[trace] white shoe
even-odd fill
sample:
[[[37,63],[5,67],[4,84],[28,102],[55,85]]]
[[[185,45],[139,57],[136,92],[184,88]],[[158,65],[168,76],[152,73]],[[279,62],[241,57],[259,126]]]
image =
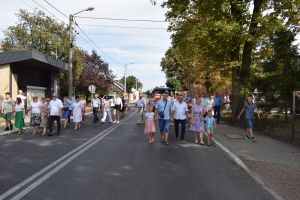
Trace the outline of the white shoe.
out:
[[[112,123],[117,123],[117,121],[113,121]]]
[[[118,124],[121,122],[119,121],[115,122]]]

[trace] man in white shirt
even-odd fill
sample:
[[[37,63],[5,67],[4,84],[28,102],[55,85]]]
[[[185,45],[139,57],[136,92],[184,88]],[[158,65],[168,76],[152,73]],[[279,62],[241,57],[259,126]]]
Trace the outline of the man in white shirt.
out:
[[[57,123],[57,135],[60,135],[60,131],[61,127],[60,121],[63,105],[61,100],[57,98],[57,94],[55,93],[52,94],[53,98],[49,103],[49,107],[48,105],[50,115],[50,119],[49,126],[50,134],[49,132],[48,136],[53,136],[53,122],[56,121]]]
[[[141,94],[140,93],[139,98],[136,103],[136,107],[138,108],[140,117],[140,121],[143,121],[144,119],[143,114],[144,116],[144,111],[146,107],[146,102],[144,98],[143,98]]]
[[[115,119],[117,120],[113,123],[119,123],[120,121],[121,109],[122,111],[123,106],[122,99],[117,95],[116,94],[115,103],[116,114]]]
[[[209,97],[206,101],[205,105],[205,109],[206,111],[211,110],[212,112],[213,117],[214,115],[214,101],[213,96],[209,96]]]
[[[95,93],[94,96],[92,100],[91,105],[93,111],[93,115],[94,117],[93,122],[96,123],[99,121],[98,114],[98,113],[100,110],[100,105],[101,107],[100,102],[100,100]]]
[[[175,102],[172,109],[172,117],[175,121],[174,122],[176,138],[176,140],[179,140],[184,141],[185,133],[186,122],[186,118],[188,111],[188,107],[186,103],[186,102],[183,101],[183,94],[179,94],[178,97],[178,101]],[[179,124],[181,124],[181,136],[179,139],[179,131],[178,133]]]

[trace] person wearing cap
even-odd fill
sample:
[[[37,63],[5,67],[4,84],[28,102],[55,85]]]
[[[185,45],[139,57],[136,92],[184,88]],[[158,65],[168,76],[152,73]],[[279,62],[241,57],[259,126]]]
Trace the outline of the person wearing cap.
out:
[[[49,126],[50,133],[47,135],[52,136],[53,136],[53,122],[56,121],[57,123],[57,135],[60,135],[61,123],[60,121],[62,112],[63,104],[61,100],[57,98],[57,94],[55,93],[53,93],[52,97],[53,97],[51,101],[49,103],[48,107],[50,115],[50,119]]]
[[[169,133],[170,119],[172,107],[172,103],[168,100],[168,91],[165,91],[162,97],[157,103],[155,106],[155,118],[159,119],[158,120],[160,132],[161,140],[161,142],[163,142],[167,145],[169,144],[168,135]]]

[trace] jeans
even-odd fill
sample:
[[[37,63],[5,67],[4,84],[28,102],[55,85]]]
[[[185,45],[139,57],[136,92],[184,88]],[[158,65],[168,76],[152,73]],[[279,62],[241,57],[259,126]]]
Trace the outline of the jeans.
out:
[[[181,124],[181,135],[180,139],[183,140],[184,140],[185,132],[186,125],[186,121],[185,119],[183,120],[175,119],[174,122],[175,129],[176,139],[178,139],[179,134],[178,130],[179,128],[179,124]]]
[[[143,121],[144,119],[144,108],[142,107],[138,107],[139,114],[140,116],[140,120]]]
[[[100,120],[103,122],[105,122],[107,115],[109,116],[109,121],[112,122],[112,119],[111,110],[107,111],[106,112],[104,108],[103,114],[103,118]]]
[[[169,132],[170,120],[168,119],[158,119],[159,125],[160,133],[167,133]]]
[[[93,107],[93,111],[94,121],[93,119],[94,123],[95,123],[99,121],[98,114],[98,107]]]
[[[221,106],[214,106],[216,118],[217,119],[217,123],[221,122],[220,121],[221,115]]]
[[[49,126],[50,134],[54,133],[53,132],[53,122],[56,121],[57,123],[57,133],[59,136],[61,127],[60,119],[60,116],[50,116]]]

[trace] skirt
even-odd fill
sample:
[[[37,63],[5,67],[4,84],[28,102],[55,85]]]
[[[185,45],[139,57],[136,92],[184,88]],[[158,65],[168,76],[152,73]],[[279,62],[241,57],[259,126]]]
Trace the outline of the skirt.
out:
[[[41,114],[39,113],[32,113],[31,115],[30,122],[30,126],[34,127],[39,126],[40,126],[41,122]]]
[[[46,116],[42,116],[41,119],[40,127],[45,128],[49,127],[48,126],[48,117]]]
[[[21,111],[17,112],[16,111],[15,118],[15,127],[20,129],[24,127],[25,125],[24,121],[23,112]]]
[[[68,119],[69,115],[71,111],[67,110],[64,110],[63,108],[62,119]]]
[[[145,128],[144,132],[147,133],[152,133],[156,132],[156,130],[154,120],[145,120]]]

